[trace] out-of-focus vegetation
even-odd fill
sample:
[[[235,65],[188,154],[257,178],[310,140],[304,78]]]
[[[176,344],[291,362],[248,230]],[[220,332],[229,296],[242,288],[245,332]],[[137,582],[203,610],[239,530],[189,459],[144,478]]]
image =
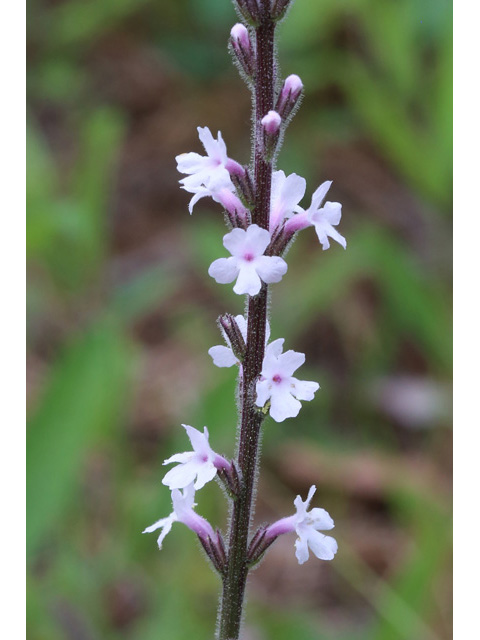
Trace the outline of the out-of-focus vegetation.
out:
[[[211,639],[219,585],[186,527],[175,526],[159,553],[153,536],[141,536],[141,529],[170,512],[169,493],[161,484],[163,459],[187,445],[180,422],[209,427],[214,448],[232,456],[235,434],[234,371],[214,369],[206,350],[219,341],[214,321],[221,311],[242,312],[242,299],[207,278],[208,264],[222,253],[221,212],[205,203],[189,218],[186,195],[178,189],[174,158],[181,151],[200,150],[195,128],[199,124],[223,131],[231,155],[244,163],[249,157],[249,96],[228,59],[225,43],[236,16],[228,0],[31,0],[29,8],[28,283],[28,547],[29,569],[28,637],[32,640]],[[451,636],[450,593],[450,394],[451,4],[446,0],[297,0],[281,30],[280,59],[283,72],[300,74],[307,90],[303,106],[290,128],[280,159],[280,167],[306,176],[310,194],[323,179],[334,179],[331,198],[344,204],[341,231],[349,240],[346,253],[337,245],[322,253],[313,233],[304,232],[289,253],[289,273],[272,294],[272,337],[285,336],[289,347],[307,353],[304,378],[318,380],[322,389],[296,420],[265,426],[257,521],[269,521],[291,512],[294,495],[317,483],[317,501],[335,517],[340,550],[334,562],[296,565],[292,539],[278,541],[251,579],[245,640],[445,640]],[[199,511],[224,527],[226,514],[221,492],[214,483],[199,494]]]

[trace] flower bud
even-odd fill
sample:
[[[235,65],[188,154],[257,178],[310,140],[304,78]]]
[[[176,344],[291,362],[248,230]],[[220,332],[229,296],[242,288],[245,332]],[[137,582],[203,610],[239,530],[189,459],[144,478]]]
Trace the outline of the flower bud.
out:
[[[253,183],[248,167],[243,167],[243,172],[230,172],[230,177],[240,198],[247,208],[253,207],[255,198],[255,195]]]
[[[267,115],[262,118],[261,123],[263,127],[266,134],[272,136],[278,133],[281,123],[281,117],[276,111],[270,110]]]
[[[244,228],[248,223],[249,217],[249,213],[238,196],[227,188],[222,189],[216,194],[216,198],[220,204],[224,207],[228,215],[230,221],[233,227],[240,227]]]
[[[283,18],[288,8],[291,3],[291,0],[272,0],[271,12],[271,16],[273,20],[277,21]]]
[[[271,161],[275,153],[279,139],[279,133],[282,120],[279,114],[275,111],[271,110],[261,120],[261,124],[263,128],[263,153],[266,161]]]
[[[233,353],[240,362],[242,362],[244,358],[246,349],[245,340],[234,316],[227,313],[219,317],[218,321],[221,329],[230,343]]]
[[[246,51],[251,50],[251,45],[248,30],[242,23],[238,23],[233,26],[230,33],[233,46],[238,47],[242,47]]]
[[[230,48],[238,64],[241,73],[243,73],[247,80],[252,80],[255,74],[255,59],[254,52],[249,33],[246,27],[242,23],[238,23],[231,29],[230,38]]]
[[[303,89],[303,84],[299,76],[292,74],[286,78],[277,101],[275,110],[278,112],[283,119],[288,117],[297,104]]]

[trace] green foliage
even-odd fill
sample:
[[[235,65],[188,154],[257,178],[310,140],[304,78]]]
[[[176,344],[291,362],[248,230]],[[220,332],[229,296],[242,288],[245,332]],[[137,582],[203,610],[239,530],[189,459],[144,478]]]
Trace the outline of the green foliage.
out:
[[[118,422],[124,408],[128,381],[129,361],[132,355],[114,324],[108,321],[99,321],[94,327],[65,349],[51,374],[51,380],[44,397],[29,425],[27,447],[27,509],[29,515],[27,545],[31,553],[55,531],[78,488],[82,467],[86,455],[100,438],[108,437],[109,432]]]

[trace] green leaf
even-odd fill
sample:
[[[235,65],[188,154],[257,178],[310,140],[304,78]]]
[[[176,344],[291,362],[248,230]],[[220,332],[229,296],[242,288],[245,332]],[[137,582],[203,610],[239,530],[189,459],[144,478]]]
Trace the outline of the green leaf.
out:
[[[129,351],[123,337],[112,323],[105,321],[94,326],[65,348],[54,367],[52,377],[41,404],[30,422],[27,434],[27,510],[28,516],[27,549],[29,554],[35,551],[49,533],[54,530],[71,500],[79,481],[83,462],[90,447],[108,430],[118,423],[120,412],[127,392]]]

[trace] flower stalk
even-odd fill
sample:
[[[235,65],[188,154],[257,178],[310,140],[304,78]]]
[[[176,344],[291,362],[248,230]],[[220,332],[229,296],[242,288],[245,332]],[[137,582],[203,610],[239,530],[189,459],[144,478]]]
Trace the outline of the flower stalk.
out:
[[[301,401],[311,401],[319,387],[318,382],[298,380],[293,374],[305,362],[305,355],[292,350],[283,351],[284,339],[279,337],[271,342],[268,315],[269,284],[280,282],[288,268],[284,255],[288,246],[299,231],[313,226],[324,250],[330,247],[328,237],[346,248],[345,238],[335,229],[341,218],[340,203],[323,202],[332,182],[323,182],[313,194],[310,207],[305,210],[299,205],[306,192],[306,180],[294,173],[288,176],[274,166],[284,133],[300,102],[303,86],[299,76],[290,75],[277,87],[275,52],[275,26],[288,10],[291,0],[233,0],[246,25],[237,23],[231,30],[230,49],[253,96],[253,148],[250,168],[229,157],[221,133],[214,138],[208,127],[197,127],[206,155],[188,153],[177,156],[177,169],[187,176],[180,180],[182,188],[193,195],[189,204],[190,214],[200,198],[208,197],[223,206],[229,232],[223,237],[223,245],[232,255],[215,259],[207,272],[221,285],[235,281],[234,292],[246,296],[246,316],[226,313],[218,317],[218,326],[226,344],[211,347],[208,352],[217,367],[238,366],[238,393],[240,409],[237,457],[231,461],[211,449],[207,426],[203,432],[184,424],[193,451],[174,454],[164,464],[178,464],[167,472],[163,480],[172,492],[173,512],[147,528],[145,532],[160,530],[158,541],[159,548],[175,522],[182,523],[196,533],[206,554],[223,582],[217,624],[217,640],[239,640],[248,572],[256,565],[279,536],[293,532],[297,534],[296,556],[300,565],[308,559],[310,549],[319,559],[332,560],[337,550],[336,540],[320,532],[334,527],[333,521],[324,509],[308,509],[316,489],[312,486],[305,502],[298,495],[295,501],[296,513],[260,527],[250,536],[262,424],[269,415],[276,423],[297,416],[302,406]],[[226,546],[222,534],[195,511],[195,492],[215,478],[223,485],[230,502],[230,520]]]

